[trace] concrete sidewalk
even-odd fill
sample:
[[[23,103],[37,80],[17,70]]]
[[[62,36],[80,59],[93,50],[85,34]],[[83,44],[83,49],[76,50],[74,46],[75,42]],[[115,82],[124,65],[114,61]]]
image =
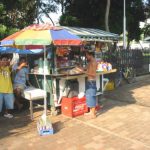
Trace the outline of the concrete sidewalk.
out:
[[[0,116],[0,150],[38,150],[44,149],[47,150],[150,150],[150,107],[145,106],[137,105],[137,103],[131,103],[124,101],[120,101],[123,99],[128,99],[123,97],[128,95],[124,94],[119,100],[113,99],[113,95],[109,94],[107,98],[103,101],[104,107],[100,110],[97,119],[87,120],[82,116],[75,118],[69,118],[62,115],[54,116],[50,116],[55,131],[55,135],[43,136],[44,137],[39,136],[37,132],[36,125],[37,120],[41,115],[43,111],[38,111],[34,113],[35,119],[32,123],[30,120],[29,111],[27,110],[19,114],[15,114],[15,117],[12,119],[7,119]],[[121,87],[118,91],[123,93],[127,91],[130,93],[130,89],[134,92],[133,96],[135,101],[136,101],[137,96],[141,95],[141,99],[146,100],[148,95],[142,92],[150,88],[150,84],[143,83],[143,80],[140,80],[136,85]],[[109,98],[112,97],[112,99]]]

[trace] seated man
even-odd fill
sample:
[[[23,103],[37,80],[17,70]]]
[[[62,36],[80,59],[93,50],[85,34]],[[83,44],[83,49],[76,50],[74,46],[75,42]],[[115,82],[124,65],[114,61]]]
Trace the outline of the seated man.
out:
[[[6,57],[5,55],[0,58],[0,112],[2,111],[3,103],[5,104],[4,107],[5,105],[5,110],[4,117],[11,118],[13,117],[13,115],[9,113],[10,109],[13,109],[14,107],[14,100],[13,89],[11,77],[11,66],[7,55]]]
[[[29,84],[28,77],[28,66],[25,58],[23,57],[21,57],[18,64],[14,69],[16,72],[16,74],[14,80],[14,89],[15,99],[15,103],[17,106],[19,110],[21,110],[23,106],[23,104],[21,102],[21,97],[22,93],[26,86],[26,82],[28,82]]]

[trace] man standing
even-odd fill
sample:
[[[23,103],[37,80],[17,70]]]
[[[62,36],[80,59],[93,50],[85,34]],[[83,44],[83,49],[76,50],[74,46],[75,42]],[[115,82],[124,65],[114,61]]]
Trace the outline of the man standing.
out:
[[[11,78],[11,71],[10,62],[8,60],[7,56],[2,56],[0,60],[0,112],[2,111],[3,103],[4,101],[5,106],[5,110],[4,117],[11,118],[13,117],[13,115],[9,113],[9,110],[14,108],[14,99],[13,90]]]
[[[17,106],[19,110],[21,110],[23,106],[23,104],[21,102],[21,97],[22,93],[26,87],[26,82],[28,82],[29,84],[28,78],[29,80],[28,75],[28,67],[26,59],[27,58],[21,57],[17,66],[16,65],[16,69],[14,66],[14,71],[15,69],[16,73],[14,80],[14,89],[15,99],[15,103]]]
[[[88,63],[88,64],[86,68],[86,72],[83,73],[87,74],[86,90],[86,101],[87,105],[90,109],[90,111],[91,112],[84,114],[88,117],[92,119],[92,118],[96,118],[96,90],[97,92],[96,83],[96,75],[97,63],[94,57],[94,53],[89,51],[86,52],[86,56]]]

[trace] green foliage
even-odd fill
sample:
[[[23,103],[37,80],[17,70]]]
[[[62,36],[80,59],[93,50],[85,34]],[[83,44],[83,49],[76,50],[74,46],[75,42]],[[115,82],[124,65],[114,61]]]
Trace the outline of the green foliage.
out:
[[[50,19],[51,19],[49,15],[50,12],[56,12],[58,7],[56,5],[54,1],[55,0],[1,0],[0,3],[0,24],[1,22],[0,29],[1,33],[0,34],[0,39],[2,39],[10,34],[11,34],[16,31],[34,23],[37,19],[39,23],[39,20],[44,15],[45,15]]]
[[[72,16],[66,15],[64,15],[60,17],[60,22],[59,20],[60,24],[63,24],[65,26],[74,26],[78,25],[79,22],[77,18]]]
[[[0,35],[0,39],[2,39],[10,34],[13,34],[11,33],[16,32],[16,30],[21,29],[30,24],[32,24],[35,19],[36,14],[35,11],[36,5],[35,0],[14,0],[1,0],[0,5],[0,20],[1,24],[0,26],[0,30],[4,32],[1,32]]]
[[[1,2],[0,2],[3,8],[3,12],[1,14],[0,20],[2,24],[3,24],[9,27],[14,28],[18,28],[20,29],[27,25],[32,24],[35,19],[36,12],[35,14],[36,3],[35,0],[14,0],[16,1],[11,0],[7,1],[5,0],[1,0]]]
[[[6,33],[7,27],[1,24],[0,25],[0,37],[4,37]]]
[[[16,28],[7,27],[7,26],[0,24],[0,39],[2,39],[7,36],[12,34],[18,31],[18,29]]]
[[[83,27],[98,28],[105,30],[105,12],[107,1],[105,0],[76,0],[72,1],[70,0],[66,0],[67,5],[65,5],[65,10],[64,14],[61,18],[60,24],[63,25],[67,25],[74,24],[70,22],[71,20],[67,22],[65,16],[75,17],[77,21],[77,26]],[[128,35],[128,41],[130,41],[133,39],[139,40],[141,32],[140,28],[139,27],[139,21],[144,21],[146,16],[145,11],[145,9],[148,4],[148,3],[144,5],[143,0],[126,0],[126,17],[127,23],[126,23]],[[115,0],[111,0],[110,10],[109,17],[109,24],[110,32],[112,32],[120,34],[123,32],[123,1]],[[150,0],[149,0],[146,2],[150,1]]]
[[[150,24],[146,24],[144,28],[142,30],[144,34],[144,37],[150,36]]]
[[[104,28],[104,21],[102,25],[101,23],[104,17],[104,13],[102,13],[105,9],[102,4],[102,3],[106,3],[106,1],[105,0],[101,0],[101,2],[98,1],[100,0],[81,0],[83,1],[79,0],[71,1],[69,6],[69,1],[69,0],[65,3],[68,3],[68,4],[65,9],[66,10],[66,14],[68,14],[70,16],[77,18],[78,22],[78,26],[85,27],[98,27],[98,26],[102,28]]]
[[[147,23],[146,21],[146,23],[143,29],[142,30],[143,35],[144,33],[144,37],[150,36],[150,23]],[[146,3],[145,8],[145,12],[147,20],[149,18],[150,20],[150,0],[146,0],[145,3]]]
[[[56,4],[55,0],[37,0],[37,20],[38,22],[41,21],[44,23],[42,19],[42,18],[44,15],[50,19],[53,25],[54,25],[54,23],[50,16],[51,11],[52,13],[57,12],[58,8],[58,6]]]

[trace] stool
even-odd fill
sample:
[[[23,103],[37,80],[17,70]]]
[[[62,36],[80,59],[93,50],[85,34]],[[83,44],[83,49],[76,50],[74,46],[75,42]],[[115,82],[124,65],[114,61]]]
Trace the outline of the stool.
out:
[[[44,99],[45,95],[46,97],[46,92],[44,90],[32,87],[30,87],[26,88],[23,92],[22,97],[30,101],[30,113],[31,119],[32,121],[34,117],[33,116],[33,101],[41,99]]]

